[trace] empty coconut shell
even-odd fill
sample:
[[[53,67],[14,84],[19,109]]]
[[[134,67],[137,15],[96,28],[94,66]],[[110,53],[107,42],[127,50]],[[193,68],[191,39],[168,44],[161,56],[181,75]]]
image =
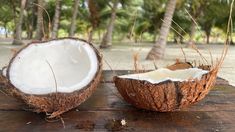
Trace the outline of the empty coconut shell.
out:
[[[114,79],[115,85],[122,96],[124,100],[138,108],[155,111],[165,112],[169,111],[173,111],[181,108],[186,107],[199,101],[205,97],[208,93],[214,84],[215,80],[216,80],[217,70],[206,71],[201,69],[195,68],[184,69],[178,70],[173,70],[175,71],[164,69],[159,69],[155,71],[144,73],[128,75],[119,76],[115,76]]]
[[[87,42],[83,40],[72,38],[65,38],[61,39],[57,39],[44,42],[37,42],[29,44],[25,47],[20,50],[12,59],[7,70],[7,76],[3,77],[7,82],[5,88],[7,92],[18,98],[22,100],[35,112],[44,112],[50,115],[49,118],[53,118],[58,116],[63,113],[71,109],[76,107],[86,100],[93,92],[96,88],[100,81],[102,70],[102,58],[100,54],[92,44]]]

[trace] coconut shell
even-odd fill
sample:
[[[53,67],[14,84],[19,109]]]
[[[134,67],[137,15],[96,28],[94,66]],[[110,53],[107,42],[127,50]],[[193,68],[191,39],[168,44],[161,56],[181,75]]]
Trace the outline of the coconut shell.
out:
[[[171,70],[175,70],[184,69],[192,68],[194,66],[189,62],[182,62],[177,59],[175,63],[175,64],[165,67]]]
[[[5,65],[0,71],[0,87],[5,87],[6,86],[8,82],[3,72],[4,72],[4,69],[5,71],[7,67]]]
[[[6,88],[5,87],[6,92],[18,98],[27,104],[32,110],[33,111],[38,113],[43,112],[44,112],[50,115],[49,118],[53,118],[58,116],[65,112],[70,110],[78,106],[86,100],[94,92],[100,81],[102,72],[102,57],[100,53],[98,51],[92,44],[87,42],[84,40],[77,39],[73,38],[60,38],[63,39],[73,39],[83,41],[91,45],[95,52],[99,63],[97,72],[93,80],[85,87],[80,90],[75,91],[70,93],[54,93],[43,95],[37,95],[27,94],[22,92],[13,86],[10,80],[9,79],[9,70],[7,73],[7,78],[8,82]],[[34,42],[29,44],[20,50],[11,60],[9,64],[9,67],[11,67],[11,64],[14,60],[18,53],[25,49],[26,48],[30,45],[36,43]],[[49,41],[45,41],[43,42],[36,42],[38,43],[42,43],[42,44],[47,42]]]
[[[0,73],[0,87],[4,87],[7,81],[6,78],[3,76],[2,73]],[[1,72],[1,71],[0,71]]]
[[[170,111],[174,111],[178,109],[186,107],[199,101],[205,97],[208,93],[214,84],[216,79],[217,71],[213,70],[203,75],[200,80],[196,79],[193,79],[186,81],[181,82],[177,81],[172,81],[168,80],[157,84],[153,84],[147,81],[124,78],[120,78],[116,75],[114,78],[115,85],[122,96],[127,102],[133,105],[138,108],[155,111],[164,112]]]

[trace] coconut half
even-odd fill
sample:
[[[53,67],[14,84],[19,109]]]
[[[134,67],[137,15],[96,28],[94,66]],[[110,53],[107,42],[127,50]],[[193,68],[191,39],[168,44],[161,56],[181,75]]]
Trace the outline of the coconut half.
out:
[[[177,69],[172,70],[165,68],[160,68],[160,69],[149,72],[144,73],[115,76],[114,79],[115,85],[120,93],[126,101],[132,104],[138,108],[156,111],[164,112],[168,111],[172,111],[188,106],[204,98],[207,93],[209,92],[215,81],[217,72],[216,70],[211,70],[209,71],[197,68],[190,68],[177,70]]]
[[[43,112],[52,113],[50,117],[55,117],[77,106],[86,100],[92,93],[97,86],[100,79],[101,73],[101,56],[97,50],[95,49],[93,45],[83,40],[68,38],[61,39],[53,40],[45,42],[33,43],[28,45],[18,52],[15,56],[10,62],[9,66],[7,70],[7,78],[11,86],[11,92],[18,96],[22,99],[28,104],[33,107],[35,112]]]

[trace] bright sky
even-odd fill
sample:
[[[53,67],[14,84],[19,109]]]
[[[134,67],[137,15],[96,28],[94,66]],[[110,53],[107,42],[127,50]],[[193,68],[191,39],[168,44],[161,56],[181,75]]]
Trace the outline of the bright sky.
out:
[[[0,35],[4,35],[5,33],[5,29],[2,27],[0,27]]]

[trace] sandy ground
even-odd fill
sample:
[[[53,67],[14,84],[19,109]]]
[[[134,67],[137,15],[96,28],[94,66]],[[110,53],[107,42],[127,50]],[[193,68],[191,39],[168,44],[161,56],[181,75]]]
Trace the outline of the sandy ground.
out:
[[[133,55],[136,53],[140,54],[139,55],[139,62],[141,65],[143,69],[154,69],[154,66],[153,61],[146,61],[145,58],[148,52],[151,48],[151,45],[120,45],[118,46],[114,46],[110,49],[100,50],[103,55],[104,61],[104,69],[106,70],[110,70],[110,66],[113,70],[132,70],[134,69],[133,62]],[[230,46],[229,49],[226,59],[219,73],[219,76],[227,80],[228,80],[231,85],[235,86],[235,46]],[[181,50],[179,45],[168,45],[166,49],[165,55],[163,60],[156,61],[157,67],[164,67],[166,66],[174,63],[176,58],[182,59],[183,61],[184,57]],[[9,61],[13,54],[14,53],[10,49],[20,48],[20,46],[13,46],[6,44],[0,44],[0,68],[8,64]],[[206,59],[210,62],[211,62],[210,55],[208,49],[210,48],[211,51],[214,59],[218,58],[220,55],[222,51],[223,45],[199,45],[198,47],[201,52]],[[197,60],[197,62],[201,61],[199,62],[206,64],[206,63],[201,60],[199,55],[195,50],[187,48],[183,48],[186,54],[186,56],[187,60],[192,62],[193,60]]]

